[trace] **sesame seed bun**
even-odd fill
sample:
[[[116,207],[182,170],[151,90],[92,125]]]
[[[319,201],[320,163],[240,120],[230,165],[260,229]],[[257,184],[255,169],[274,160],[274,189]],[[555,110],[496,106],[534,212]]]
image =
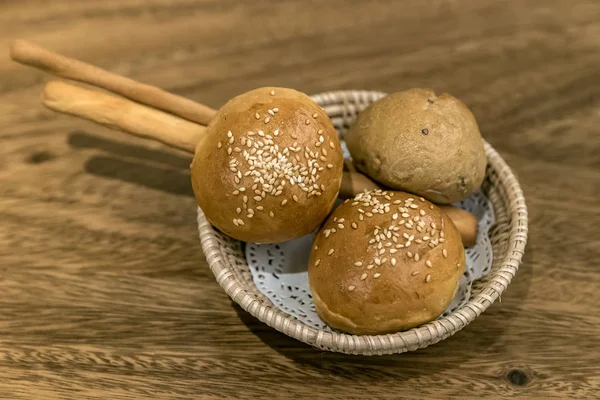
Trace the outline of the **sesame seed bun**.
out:
[[[295,90],[275,87],[264,87],[237,96],[221,107],[207,128],[206,134],[198,145],[191,167],[191,180],[196,199],[210,223],[229,236],[242,241],[260,243],[275,243],[301,237],[314,232],[331,211],[340,189],[343,164],[342,152],[335,128],[326,113],[308,96]]]
[[[474,115],[460,100],[448,94],[437,95],[430,89],[410,89],[387,96],[373,103],[359,114],[354,124],[345,135],[345,141],[358,169],[388,188],[411,192],[440,204],[448,204],[466,199],[480,187],[484,179],[487,162],[482,138]]]
[[[409,193],[377,190],[363,193],[339,206],[324,223],[314,240],[308,268],[309,283],[316,310],[321,319],[334,328],[353,334],[385,334],[413,328],[436,318],[446,309],[455,296],[460,278],[464,271],[466,260],[460,234],[448,216],[437,207],[424,199]]]

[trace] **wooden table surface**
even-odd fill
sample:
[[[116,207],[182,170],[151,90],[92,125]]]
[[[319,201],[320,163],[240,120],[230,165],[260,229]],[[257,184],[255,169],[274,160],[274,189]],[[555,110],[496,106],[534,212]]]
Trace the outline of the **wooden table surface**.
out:
[[[600,226],[600,3],[596,0],[533,0],[525,2],[492,0],[366,1],[105,0],[101,1],[2,1],[0,15],[0,399],[266,398],[393,399],[565,398],[600,399]],[[203,256],[195,225],[195,204],[188,177],[190,156],[43,109],[38,96],[47,75],[9,62],[7,47],[13,38],[22,38],[218,108],[229,98],[255,87],[270,85],[294,87],[307,93],[350,88],[396,91],[411,87],[429,87],[458,96],[474,111],[484,135],[519,175],[530,212],[530,239],[521,269],[501,300],[457,335],[427,349],[397,356],[357,357],[318,352],[261,324],[232,303],[217,284]]]

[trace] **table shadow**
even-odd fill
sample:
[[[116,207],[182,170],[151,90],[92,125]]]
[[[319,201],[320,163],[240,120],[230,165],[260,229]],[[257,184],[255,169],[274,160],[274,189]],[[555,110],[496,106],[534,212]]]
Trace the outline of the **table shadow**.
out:
[[[92,156],[84,165],[84,170],[93,175],[118,180],[177,195],[193,196],[189,174],[189,166],[191,157],[180,156],[166,151],[157,150],[111,140],[79,131],[74,131],[68,137],[68,143],[72,148],[101,150],[104,154]]]

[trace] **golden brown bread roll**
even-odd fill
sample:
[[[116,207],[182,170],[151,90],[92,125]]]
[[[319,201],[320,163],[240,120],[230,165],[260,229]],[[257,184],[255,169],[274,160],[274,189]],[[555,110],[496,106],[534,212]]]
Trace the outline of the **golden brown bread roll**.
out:
[[[411,192],[440,204],[448,204],[465,199],[479,188],[484,178],[487,161],[483,143],[475,117],[461,101],[448,94],[437,95],[430,89],[411,89],[387,96],[373,103],[358,115],[357,119],[345,136],[345,141],[358,169],[387,187]]]
[[[191,167],[192,186],[198,203],[211,223],[224,233],[238,240],[260,243],[276,243],[304,236],[316,230],[332,209],[341,185],[343,158],[337,134],[327,114],[307,95],[291,89],[272,87],[265,87],[237,96],[220,108],[197,147]]]
[[[455,295],[466,262],[464,249],[458,231],[448,216],[436,206],[422,198],[403,192],[377,190],[372,192],[362,193],[338,207],[325,222],[314,239],[308,270],[310,287],[317,313],[331,327],[353,334],[379,334],[392,333],[421,325],[436,318],[448,307]]]

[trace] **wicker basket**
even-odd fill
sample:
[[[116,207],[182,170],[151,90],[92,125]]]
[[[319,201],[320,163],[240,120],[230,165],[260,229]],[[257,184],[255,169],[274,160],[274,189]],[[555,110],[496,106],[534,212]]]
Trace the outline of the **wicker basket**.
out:
[[[203,249],[211,269],[217,281],[229,296],[245,310],[266,324],[287,335],[319,349],[350,354],[375,355],[401,353],[426,347],[449,337],[469,324],[501,296],[517,272],[526,245],[528,230],[527,208],[519,183],[505,162],[486,141],[485,148],[488,159],[487,173],[483,188],[494,208],[496,223],[489,232],[493,250],[493,264],[491,272],[484,278],[474,283],[470,299],[464,306],[447,316],[410,330],[393,334],[370,336],[360,336],[324,331],[308,326],[278,309],[274,304],[259,292],[254,283],[243,253],[242,243],[228,237],[215,230],[207,221],[202,211],[198,209],[198,226]],[[318,94],[312,98],[327,111],[339,133],[343,134],[358,113],[370,103],[382,97],[386,93],[363,91],[341,91]]]

